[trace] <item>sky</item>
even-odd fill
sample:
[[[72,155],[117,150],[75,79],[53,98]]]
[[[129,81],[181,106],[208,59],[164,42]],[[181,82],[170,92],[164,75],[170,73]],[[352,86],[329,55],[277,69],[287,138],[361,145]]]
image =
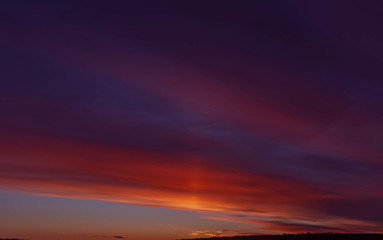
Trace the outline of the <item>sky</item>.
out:
[[[304,0],[258,1],[24,1],[3,0],[0,8],[0,237],[17,237],[38,240],[100,240],[104,239],[161,240],[196,237],[313,232],[382,232],[383,226],[383,64],[382,1]]]

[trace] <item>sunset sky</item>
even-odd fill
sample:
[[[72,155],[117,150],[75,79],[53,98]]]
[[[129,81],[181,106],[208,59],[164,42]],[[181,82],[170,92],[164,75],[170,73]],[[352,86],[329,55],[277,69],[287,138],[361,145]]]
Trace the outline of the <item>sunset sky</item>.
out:
[[[5,0],[0,2],[0,237],[17,237],[35,240],[106,240],[118,239],[151,240],[266,233],[271,234],[307,232],[383,232],[383,5],[381,1],[303,0],[260,1],[254,0],[208,1],[39,1]]]

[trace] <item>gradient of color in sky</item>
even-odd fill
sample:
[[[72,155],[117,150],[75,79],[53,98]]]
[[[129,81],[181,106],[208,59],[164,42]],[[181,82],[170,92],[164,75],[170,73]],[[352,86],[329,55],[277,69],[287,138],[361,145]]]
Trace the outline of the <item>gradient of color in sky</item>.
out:
[[[383,30],[382,1],[152,1],[4,1],[0,3],[0,237],[20,237],[38,240],[90,240],[119,238],[160,240],[190,237],[260,233],[306,232],[383,232]]]

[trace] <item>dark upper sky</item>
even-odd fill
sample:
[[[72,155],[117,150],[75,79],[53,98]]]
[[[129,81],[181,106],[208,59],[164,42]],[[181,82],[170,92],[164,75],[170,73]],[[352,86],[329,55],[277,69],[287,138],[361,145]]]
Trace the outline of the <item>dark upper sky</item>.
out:
[[[136,238],[155,239],[185,236],[224,235],[259,232],[267,233],[312,231],[375,232],[383,229],[383,70],[383,4],[378,1],[79,1],[8,1],[0,2],[0,184],[5,204],[0,207],[0,222],[8,223],[2,231],[9,235],[18,229],[26,236],[51,237],[52,233],[71,234],[68,238],[75,239],[75,234],[84,233],[89,238],[121,236],[122,229],[132,227]],[[133,204],[125,206],[159,222],[166,213],[169,221],[178,214],[190,214],[191,223],[183,218],[176,224],[193,225],[193,229],[178,226],[153,228],[149,234],[143,230],[146,226],[132,223],[135,217],[120,220],[119,234],[101,219],[80,229],[58,228],[46,224],[54,211],[72,211],[83,208],[84,200],[65,200],[65,198],[86,199],[90,203],[88,211],[97,213],[99,208],[94,200],[106,201],[116,212],[114,202]],[[9,219],[24,219],[37,205],[39,218],[28,221],[9,223]],[[240,223],[247,229],[220,229],[222,222]],[[35,221],[45,227],[32,232],[27,226]],[[28,208],[18,211],[6,211],[11,206],[15,208],[31,201]],[[74,214],[64,214],[67,221],[79,221]],[[64,198],[58,201],[42,195]],[[57,201],[45,208],[47,201]],[[39,197],[19,195],[12,191]],[[202,213],[199,219],[194,212]]]

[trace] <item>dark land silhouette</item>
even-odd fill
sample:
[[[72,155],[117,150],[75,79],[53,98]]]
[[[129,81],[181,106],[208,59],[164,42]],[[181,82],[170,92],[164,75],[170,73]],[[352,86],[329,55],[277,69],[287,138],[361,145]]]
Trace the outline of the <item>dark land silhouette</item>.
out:
[[[30,240],[32,239],[27,239],[13,238],[0,238],[0,240]]]
[[[354,233],[352,234],[330,233],[308,233],[304,234],[293,234],[271,235],[254,235],[223,237],[200,238],[188,239],[178,239],[181,240],[221,240],[383,240],[383,234],[358,234]]]

